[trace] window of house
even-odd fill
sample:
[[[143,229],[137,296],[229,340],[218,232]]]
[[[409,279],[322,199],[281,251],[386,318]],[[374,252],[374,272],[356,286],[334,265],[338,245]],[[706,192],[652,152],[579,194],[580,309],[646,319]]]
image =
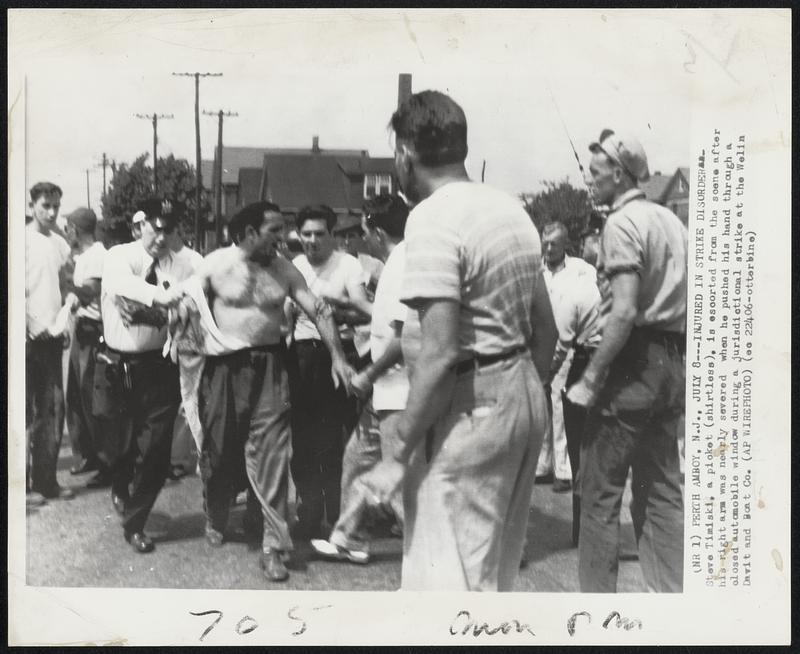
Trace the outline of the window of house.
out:
[[[364,178],[364,198],[367,199],[384,193],[389,194],[392,192],[392,180],[390,174],[367,174]]]

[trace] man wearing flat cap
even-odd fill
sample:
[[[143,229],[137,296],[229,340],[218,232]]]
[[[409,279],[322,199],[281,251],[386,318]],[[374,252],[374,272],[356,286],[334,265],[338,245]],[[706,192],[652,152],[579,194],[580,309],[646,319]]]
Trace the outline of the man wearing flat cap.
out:
[[[184,207],[169,199],[149,198],[138,207],[145,214],[141,239],[113,247],[107,253],[104,264],[101,302],[106,350],[95,374],[98,411],[117,421],[118,427],[109,441],[108,456],[111,466],[113,506],[121,515],[125,538],[139,554],[150,552],[155,547],[143,530],[148,516],[169,473],[172,429],[180,401],[178,367],[161,354],[167,337],[167,307],[176,303],[182,295],[178,285],[193,273],[186,259],[175,257],[169,246],[169,238]]]
[[[687,282],[687,229],[668,209],[648,201],[638,184],[649,179],[647,159],[641,144],[632,137],[606,129],[590,147],[592,157],[590,167],[597,201],[611,207],[602,236],[597,265],[601,297],[602,340],[581,378],[567,392],[569,402],[589,409],[584,430],[580,457],[581,519],[579,539],[579,577],[581,592],[616,592],[618,567],[619,509],[629,470],[633,475],[631,511],[645,580],[649,590],[657,592],[681,592],[683,587],[683,505],[676,427],[684,412],[685,374],[684,368]]]

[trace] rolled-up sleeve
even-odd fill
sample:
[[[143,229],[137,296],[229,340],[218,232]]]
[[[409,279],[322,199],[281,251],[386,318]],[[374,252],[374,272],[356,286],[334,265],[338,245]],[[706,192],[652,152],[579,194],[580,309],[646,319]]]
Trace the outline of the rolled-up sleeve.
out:
[[[106,254],[104,261],[102,279],[104,287],[109,294],[124,297],[139,302],[147,307],[152,307],[157,288],[135,274],[131,265],[130,254],[124,247],[119,251],[120,245],[110,249]]]
[[[633,220],[628,215],[620,214],[614,216],[607,222],[602,239],[602,264],[605,272],[609,277],[619,273],[628,272],[634,272],[639,273],[644,267],[644,250],[641,236]]]

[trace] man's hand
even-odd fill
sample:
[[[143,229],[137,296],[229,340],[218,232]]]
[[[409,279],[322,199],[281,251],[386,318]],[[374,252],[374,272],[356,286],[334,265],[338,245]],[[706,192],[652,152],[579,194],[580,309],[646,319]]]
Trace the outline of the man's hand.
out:
[[[349,396],[351,392],[350,382],[355,373],[354,369],[343,359],[337,357],[333,359],[331,369],[331,374],[333,382],[335,388],[338,389],[341,383]]]
[[[358,399],[363,400],[368,399],[372,392],[373,388],[373,384],[364,371],[357,373],[351,377],[350,382],[351,389]]]
[[[598,390],[595,385],[590,383],[583,377],[569,388],[566,397],[572,404],[589,409],[597,400]]]
[[[405,478],[407,466],[394,458],[385,458],[369,472],[361,477],[360,484],[365,498],[368,505],[377,507],[388,505],[394,496],[400,489]]]

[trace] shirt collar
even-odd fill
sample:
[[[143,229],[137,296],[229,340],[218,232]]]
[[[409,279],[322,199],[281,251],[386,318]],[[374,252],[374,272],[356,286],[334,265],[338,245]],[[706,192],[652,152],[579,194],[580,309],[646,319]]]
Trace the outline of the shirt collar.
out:
[[[627,191],[614,202],[610,210],[614,212],[618,210],[628,203],[636,199],[645,199],[645,192],[639,188],[632,188]]]

